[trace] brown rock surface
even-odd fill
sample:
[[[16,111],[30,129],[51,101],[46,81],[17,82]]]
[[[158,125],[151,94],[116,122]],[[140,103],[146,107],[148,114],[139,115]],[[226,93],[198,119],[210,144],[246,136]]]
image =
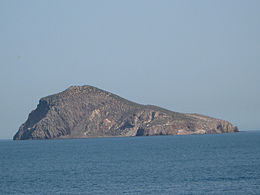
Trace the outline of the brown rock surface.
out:
[[[159,135],[192,134],[220,133],[235,132],[239,130],[229,122],[197,114],[184,114],[170,111],[156,106],[148,105],[142,105],[129,101],[118,96],[91,86],[72,86],[63,92],[40,99],[39,103],[36,109],[31,112],[26,122],[20,126],[19,130],[12,139],[16,140],[35,139],[70,138],[98,137],[115,136],[136,136]]]

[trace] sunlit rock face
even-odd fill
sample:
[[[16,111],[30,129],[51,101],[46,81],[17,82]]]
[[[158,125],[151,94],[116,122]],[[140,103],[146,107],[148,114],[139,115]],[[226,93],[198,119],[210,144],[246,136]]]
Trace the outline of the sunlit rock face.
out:
[[[139,136],[162,135],[197,134],[218,133],[236,132],[239,130],[229,122],[197,114],[184,114],[167,110],[156,106],[139,104],[129,101],[118,96],[91,86],[72,86],[63,92],[42,98],[39,102],[36,109],[31,112],[25,123],[21,125],[18,131],[13,138],[14,140],[35,139],[73,138],[98,137],[121,136]]]

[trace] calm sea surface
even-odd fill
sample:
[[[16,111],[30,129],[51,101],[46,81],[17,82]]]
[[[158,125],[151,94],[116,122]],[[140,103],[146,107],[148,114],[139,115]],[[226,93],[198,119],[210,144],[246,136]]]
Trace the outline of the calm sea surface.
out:
[[[165,136],[143,137],[74,139],[60,140],[20,141],[0,140],[0,194],[260,194],[260,131],[227,134],[205,135]]]

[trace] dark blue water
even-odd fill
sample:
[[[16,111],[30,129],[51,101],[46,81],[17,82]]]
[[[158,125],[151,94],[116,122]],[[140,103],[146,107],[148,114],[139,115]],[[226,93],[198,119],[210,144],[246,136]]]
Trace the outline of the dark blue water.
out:
[[[0,140],[0,194],[260,194],[260,132],[244,132],[233,134],[203,135],[168,136],[144,137],[110,138],[72,139],[62,140],[22,141]]]

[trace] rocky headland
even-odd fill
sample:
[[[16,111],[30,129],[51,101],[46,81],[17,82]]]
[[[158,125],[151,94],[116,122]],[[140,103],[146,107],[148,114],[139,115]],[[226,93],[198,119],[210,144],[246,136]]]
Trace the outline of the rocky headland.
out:
[[[45,97],[40,99],[36,109],[31,112],[25,123],[21,125],[18,131],[13,138],[14,140],[37,139],[72,138],[101,137],[120,136],[141,136],[164,135],[200,134],[238,132],[238,128],[234,126],[229,122],[198,114],[185,114],[171,111],[152,105],[142,105],[129,101],[109,92],[90,86],[73,86],[60,93]]]

